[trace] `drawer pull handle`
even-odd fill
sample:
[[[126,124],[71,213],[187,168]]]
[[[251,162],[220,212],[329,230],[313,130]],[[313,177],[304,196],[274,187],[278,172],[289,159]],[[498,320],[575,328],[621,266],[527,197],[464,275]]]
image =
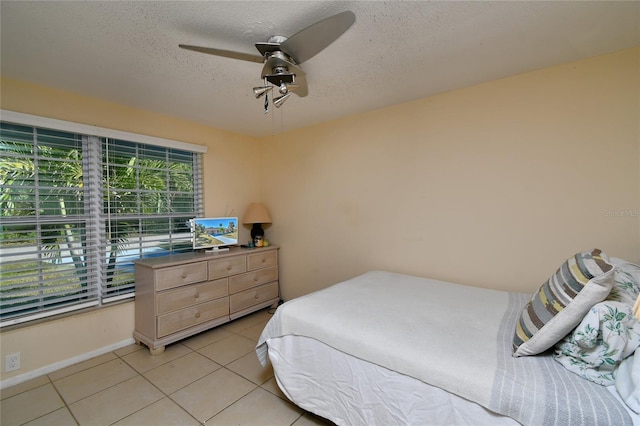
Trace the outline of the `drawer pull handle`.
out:
[[[253,297],[256,299],[260,298],[259,297],[257,294]]]
[[[200,314],[201,315],[199,312],[195,314],[196,319],[197,318],[200,318]]]
[[[257,282],[258,280],[257,276],[256,278],[255,276],[253,279],[254,282]]]
[[[228,270],[231,270],[232,268],[232,266],[230,265],[229,266],[228,265],[226,269]]]
[[[197,293],[193,296],[197,299],[199,298],[199,293]]]
[[[188,277],[187,276],[187,275],[184,271],[181,276],[183,279]]]
[[[265,263],[266,261],[266,260],[264,257],[262,260],[262,263]]]

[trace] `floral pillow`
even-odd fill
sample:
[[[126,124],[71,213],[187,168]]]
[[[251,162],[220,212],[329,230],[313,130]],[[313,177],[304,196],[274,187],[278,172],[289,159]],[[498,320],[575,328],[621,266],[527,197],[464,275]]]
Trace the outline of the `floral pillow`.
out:
[[[640,294],[640,266],[615,259],[611,263],[615,265],[614,280],[614,285],[610,294],[607,296],[607,300],[619,301],[633,306]]]
[[[633,315],[632,306],[627,303],[611,300],[606,300],[593,306],[576,329],[562,340],[555,347],[554,358],[568,369],[586,379],[605,386],[613,385],[615,381],[614,372],[623,359],[631,355],[640,345],[640,322]]]

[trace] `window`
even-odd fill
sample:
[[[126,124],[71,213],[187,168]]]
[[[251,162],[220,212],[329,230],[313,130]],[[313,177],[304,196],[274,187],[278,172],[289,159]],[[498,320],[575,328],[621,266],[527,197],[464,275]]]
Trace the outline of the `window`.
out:
[[[133,262],[140,258],[183,252],[191,249],[189,219],[201,215],[201,155],[193,150],[171,147],[171,141],[159,141],[166,146],[135,141],[147,138],[131,134],[125,139],[95,135],[101,131],[78,133],[74,127],[86,130],[83,126],[51,120],[57,128],[27,125],[8,121],[0,122],[0,315],[3,326],[132,297],[135,289]]]

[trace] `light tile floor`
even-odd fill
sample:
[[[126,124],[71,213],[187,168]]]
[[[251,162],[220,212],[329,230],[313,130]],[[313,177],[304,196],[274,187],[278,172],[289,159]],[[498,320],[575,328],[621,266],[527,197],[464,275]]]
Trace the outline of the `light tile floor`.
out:
[[[255,352],[255,346],[262,330],[271,316],[268,310],[263,310],[168,346],[163,354],[153,357],[144,346],[131,345],[1,391],[0,422],[3,426],[24,425],[178,425],[291,425],[302,426],[331,424],[299,408],[287,400],[276,384],[271,366],[261,367]]]

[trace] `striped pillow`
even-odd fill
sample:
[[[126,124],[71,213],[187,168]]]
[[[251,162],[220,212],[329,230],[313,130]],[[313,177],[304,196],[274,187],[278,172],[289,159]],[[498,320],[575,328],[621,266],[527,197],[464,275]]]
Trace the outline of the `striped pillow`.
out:
[[[539,354],[552,347],[580,323],[591,307],[605,299],[613,287],[615,268],[608,261],[606,255],[597,248],[589,252],[579,253],[565,262],[540,288],[532,297],[529,303],[525,307],[516,325],[513,342],[514,357]]]

